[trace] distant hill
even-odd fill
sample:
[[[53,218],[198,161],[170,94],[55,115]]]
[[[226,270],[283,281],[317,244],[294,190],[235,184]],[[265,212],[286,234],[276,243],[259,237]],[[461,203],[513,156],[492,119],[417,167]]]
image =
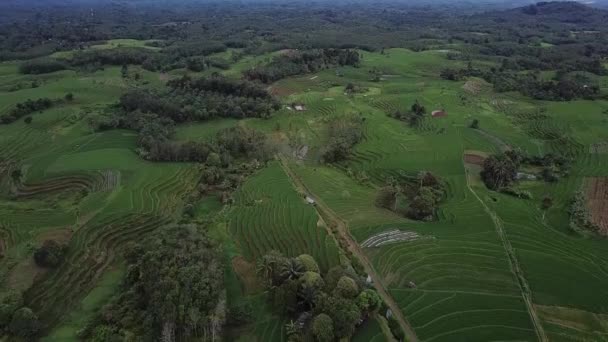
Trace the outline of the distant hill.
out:
[[[540,23],[547,24],[569,24],[572,26],[587,29],[605,27],[608,20],[608,11],[579,2],[571,1],[555,1],[551,2],[541,2],[534,4],[507,10],[495,11],[474,15],[475,19],[485,19],[493,21],[496,23],[507,23],[511,25],[518,24],[528,26]]]

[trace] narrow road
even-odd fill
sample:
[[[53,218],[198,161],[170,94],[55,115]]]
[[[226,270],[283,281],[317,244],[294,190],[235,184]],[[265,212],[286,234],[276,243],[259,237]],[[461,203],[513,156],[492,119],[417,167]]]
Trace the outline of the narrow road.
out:
[[[502,243],[508,258],[509,264],[512,272],[517,278],[521,293],[525,303],[539,341],[544,342],[549,341],[541,323],[531,298],[531,291],[518,262],[515,253],[511,244],[503,229],[502,221],[500,219],[486,204],[473,189],[470,185],[469,173],[465,166],[466,180],[467,188],[481,204],[486,212],[491,218],[495,226],[498,235]]]
[[[359,245],[349,232],[347,224],[330,208],[317,196],[311,192],[295,173],[291,170],[287,162],[283,157],[279,157],[280,163],[285,172],[291,180],[294,187],[301,192],[308,194],[315,198],[316,204],[315,208],[322,220],[326,221],[325,225],[330,235],[334,236],[337,240],[343,244],[342,248],[347,248],[359,260],[365,271],[371,277],[374,286],[378,293],[392,312],[394,317],[402,328],[406,336],[407,341],[412,342],[417,342],[418,339],[413,329],[405,317],[400,308],[389,293],[385,288],[382,282],[382,278],[377,274],[371,263]],[[339,236],[335,236],[329,224],[334,225]]]

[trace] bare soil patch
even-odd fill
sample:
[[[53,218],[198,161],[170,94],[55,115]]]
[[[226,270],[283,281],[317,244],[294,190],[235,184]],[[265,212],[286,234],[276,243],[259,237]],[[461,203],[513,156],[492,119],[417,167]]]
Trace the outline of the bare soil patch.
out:
[[[485,85],[483,81],[475,79],[470,79],[464,84],[462,88],[467,92],[474,95],[478,95],[483,89],[484,85]]]
[[[53,240],[59,243],[66,244],[71,240],[73,234],[73,230],[69,228],[63,228],[65,229],[60,229],[43,232],[36,237],[37,242],[42,243],[47,240]]]
[[[447,116],[447,112],[446,112],[443,110],[436,110],[432,112],[432,117],[442,117]]]
[[[31,256],[22,261],[13,268],[10,272],[8,276],[7,283],[9,288],[21,291],[25,291],[29,289],[39,277],[42,277],[47,271],[47,270],[37,265]]]
[[[588,211],[591,215],[591,222],[599,228],[599,233],[603,235],[608,235],[608,177],[594,177],[588,179],[587,182],[586,194]]]
[[[256,268],[254,262],[248,262],[244,257],[240,256],[236,256],[231,261],[233,270],[235,271],[238,277],[241,281],[244,288],[244,293],[251,294],[257,292],[261,287],[258,279],[256,273]]]
[[[276,86],[273,86],[269,87],[268,91],[271,95],[278,96],[288,96],[294,93],[292,90],[284,87]]]
[[[465,163],[482,166],[486,158],[487,157],[483,154],[478,152],[469,151],[464,153],[464,159]]]
[[[165,73],[160,73],[159,76],[159,80],[163,82],[167,82],[170,79],[169,74]]]

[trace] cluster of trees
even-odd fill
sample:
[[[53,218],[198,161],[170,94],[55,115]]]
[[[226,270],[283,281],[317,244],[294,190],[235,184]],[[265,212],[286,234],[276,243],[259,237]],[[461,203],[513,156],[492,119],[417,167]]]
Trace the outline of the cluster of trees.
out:
[[[270,153],[265,136],[257,131],[241,127],[220,131],[215,142],[175,142],[171,140],[175,123],[198,121],[219,117],[243,118],[248,117],[267,117],[275,110],[279,108],[279,103],[264,89],[247,81],[232,81],[219,76],[194,80],[186,77],[168,82],[169,91],[161,92],[135,90],[122,96],[118,104],[90,121],[96,129],[126,128],[139,131],[139,152],[146,159],[160,161],[188,161],[205,162],[212,152],[220,155],[223,161],[244,156],[261,160],[267,160]]]
[[[470,62],[468,68],[459,70],[451,68],[446,68],[441,71],[440,76],[447,80],[458,81],[467,76],[473,76],[482,78],[488,82],[493,84],[495,90],[499,92],[514,91],[518,91],[525,95],[539,100],[560,101],[570,101],[578,98],[591,99],[596,98],[600,91],[599,85],[589,77],[581,73],[572,73],[566,69],[559,68],[553,79],[545,79],[537,72],[523,72],[511,70],[507,70],[504,66],[498,69],[494,68],[487,70],[482,70],[472,67]],[[605,73],[603,70],[601,74]]]
[[[147,341],[183,341],[192,339],[219,340],[227,314],[222,260],[221,253],[215,244],[198,225],[173,225],[161,229],[144,241],[131,244],[125,252],[127,270],[120,292],[102,310],[99,316],[82,331],[80,337],[94,341],[106,341],[129,340],[137,337]]]
[[[347,65],[358,66],[360,61],[359,53],[355,50],[347,49],[318,49],[303,51],[293,50],[274,58],[273,61],[265,65],[255,67],[244,72],[244,76],[250,80],[257,80],[267,84],[289,76],[315,72],[324,69],[336,66],[342,66]]]
[[[483,168],[480,174],[482,179],[487,187],[492,190],[501,191],[512,194],[517,192],[509,188],[517,178],[518,170],[524,165],[542,168],[537,177],[547,182],[557,182],[559,178],[568,176],[571,163],[569,159],[551,153],[541,156],[530,156],[515,150],[511,150],[498,154],[494,154],[485,159],[483,164]]]
[[[360,115],[349,115],[334,119],[329,124],[329,141],[325,147],[321,150],[321,158],[324,163],[333,163],[343,161],[349,157],[355,145],[363,139],[363,126],[365,118]]]
[[[50,58],[41,58],[27,61],[20,64],[19,68],[19,72],[23,74],[44,74],[66,69],[67,65],[63,62]]]
[[[50,108],[58,101],[47,98],[39,98],[41,99],[33,100],[29,99],[24,102],[18,103],[13,109],[6,113],[0,116],[0,123],[5,124],[9,124],[13,122],[18,120],[23,117],[36,112],[40,112]]]
[[[260,162],[265,162],[271,159],[274,149],[264,134],[254,129],[239,126],[220,130],[214,139],[208,142],[196,142],[192,141],[178,142],[167,140],[158,140],[152,135],[144,135],[149,132],[144,132],[140,139],[141,148],[139,152],[142,157],[149,160],[156,161],[193,162],[205,163],[212,166],[229,167],[235,160],[256,160]]]
[[[346,94],[351,95],[358,93],[366,92],[369,89],[367,88],[350,82],[345,86],[345,90]]]
[[[482,179],[487,187],[492,190],[498,190],[510,186],[517,178],[517,171],[521,164],[521,160],[520,156],[512,151],[507,151],[503,153],[492,155],[485,159],[483,164],[483,168],[480,174]]]
[[[417,99],[414,104],[413,104],[408,112],[403,112],[399,110],[391,114],[392,117],[399,120],[407,122],[411,127],[417,127],[421,124],[424,119],[427,112],[425,106],[421,105]]]
[[[392,177],[388,179],[387,184],[378,191],[376,202],[377,206],[390,210],[415,220],[420,220],[429,221],[434,219],[438,206],[445,197],[446,194],[444,186],[440,178],[429,172],[422,172],[416,177],[402,177],[398,180]]]
[[[258,274],[266,285],[272,305],[284,314],[294,318],[286,327],[288,341],[301,341],[311,337],[320,342],[330,342],[338,339],[349,338],[354,332],[356,327],[382,306],[382,301],[378,294],[352,269],[346,269],[341,266],[333,267],[323,276],[317,263],[312,256],[304,254],[294,258],[285,257],[281,253],[273,251],[261,258],[258,262]]]
[[[29,308],[24,305],[22,294],[15,290],[9,290],[0,294],[0,331],[6,334],[11,335],[18,340],[33,340],[40,330],[40,323],[35,313]]]

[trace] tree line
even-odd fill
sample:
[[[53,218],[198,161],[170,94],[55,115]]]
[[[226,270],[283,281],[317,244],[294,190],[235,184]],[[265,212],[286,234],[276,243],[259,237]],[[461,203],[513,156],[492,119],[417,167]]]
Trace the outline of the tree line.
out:
[[[358,66],[360,61],[359,53],[355,50],[347,49],[331,49],[319,49],[302,51],[298,50],[290,50],[275,58],[269,63],[265,65],[255,67],[244,72],[244,76],[250,80],[257,80],[266,83],[270,83],[286,77],[302,74],[311,73],[331,67],[349,65],[354,66]]]
[[[145,90],[134,90],[122,96],[119,102],[91,120],[91,124],[97,129],[127,128],[138,131],[139,154],[146,159],[160,161],[191,161],[204,162],[211,152],[220,154],[227,153],[240,155],[245,153],[266,158],[267,143],[264,135],[253,130],[241,127],[224,130],[219,133],[215,142],[176,142],[171,140],[175,123],[202,121],[219,117],[245,118],[250,117],[269,117],[274,110],[279,109],[279,103],[264,89],[250,82],[230,80],[219,76],[214,77],[195,80],[186,77],[168,82],[166,91],[160,92]]]

